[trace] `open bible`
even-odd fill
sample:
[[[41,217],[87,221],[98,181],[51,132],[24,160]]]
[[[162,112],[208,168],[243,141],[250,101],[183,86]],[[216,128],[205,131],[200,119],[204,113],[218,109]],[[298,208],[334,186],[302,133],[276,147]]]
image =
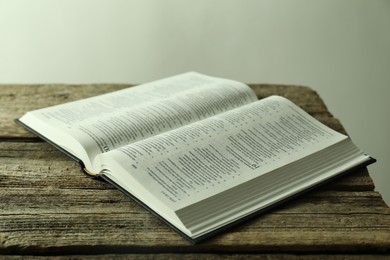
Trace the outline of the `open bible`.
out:
[[[240,82],[208,76],[193,72],[179,75],[107,94],[59,105],[28,112],[16,121],[73,158],[79,161],[85,173],[103,178],[116,186],[162,219],[189,240],[196,242],[216,234],[235,224],[243,221],[285,200],[355,168],[370,164],[375,160],[358,149],[348,137],[333,130],[316,120],[292,102],[280,96],[272,96],[259,100],[251,88]]]

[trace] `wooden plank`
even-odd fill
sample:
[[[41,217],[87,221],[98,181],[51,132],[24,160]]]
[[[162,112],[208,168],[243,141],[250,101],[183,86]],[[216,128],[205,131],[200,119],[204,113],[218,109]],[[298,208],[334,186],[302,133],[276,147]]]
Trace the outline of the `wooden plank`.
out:
[[[36,187],[40,188],[49,186],[57,188],[77,188],[81,189],[85,188],[94,189],[108,189],[112,188],[109,184],[87,177],[82,173],[79,165],[74,161],[46,143],[40,142],[0,142],[0,185],[4,187],[20,187],[27,184],[32,188]],[[366,167],[354,172],[321,187],[322,190],[347,190],[354,191],[367,190],[369,191],[374,189],[373,183],[367,172]]]
[[[35,188],[12,188],[2,187],[0,194],[1,201],[0,208],[2,213],[7,215],[20,214],[50,214],[61,213],[68,214],[72,213],[77,214],[110,214],[112,213],[141,214],[151,215],[126,196],[116,190],[70,189],[58,189],[48,186],[49,187],[39,189]],[[284,214],[328,214],[332,215],[367,214],[389,214],[389,208],[385,207],[380,195],[376,192],[372,191],[356,192],[314,191],[282,205],[272,211],[273,213]]]
[[[173,246],[189,247],[190,244],[148,212],[116,190],[56,189],[49,186],[45,188],[2,188],[0,194],[0,224],[0,252],[10,250],[16,247],[26,248],[33,247],[45,251],[55,247],[59,249],[96,246],[136,248],[138,251],[145,247],[158,247],[161,251]],[[250,221],[200,246],[200,248],[210,246],[228,249],[231,244],[243,251],[266,251],[286,246],[285,250],[291,250],[298,252],[331,249],[339,251],[368,250],[384,250],[390,248],[390,209],[385,207],[377,192],[353,192],[316,191]]]
[[[0,150],[0,253],[8,253],[61,254],[82,251],[89,254],[102,252],[98,248],[114,252],[137,252],[142,253],[151,250],[159,252],[211,252],[215,250],[222,252],[280,252],[281,248],[286,252],[306,253],[327,250],[350,252],[369,252],[382,251],[390,247],[390,213],[379,195],[369,187],[365,188],[367,175],[357,176],[362,182],[361,187],[355,191],[338,190],[334,187],[315,190],[205,243],[193,246],[183,239],[174,231],[140,206],[106,183],[83,176],[78,165],[45,143],[1,142]],[[349,180],[339,187],[349,186]]]
[[[58,209],[65,209],[77,212],[96,214],[102,213],[120,213],[124,210],[125,213],[132,213],[137,214],[139,211],[144,212],[136,203],[115,189],[98,190],[94,189],[88,189],[56,188],[49,186],[42,188],[30,188],[26,187],[16,188],[10,188],[2,186],[0,194],[1,201],[1,212],[5,214],[22,214],[26,213],[35,214],[52,214],[56,213]],[[298,214],[302,213],[331,214],[387,214],[389,209],[385,205],[378,193],[373,191],[350,192],[332,191],[313,191],[282,205],[272,211],[282,214]],[[39,202],[40,206],[36,207]],[[90,206],[96,206],[96,208]]]
[[[346,253],[385,252],[390,248],[390,212],[384,212],[377,214],[368,212],[362,213],[351,213],[346,211],[338,213],[290,213],[272,212],[263,215],[215,238],[195,246],[190,244],[151,215],[144,211],[132,212],[135,208],[129,207],[128,212],[80,212],[76,213],[72,209],[55,206],[56,210],[52,213],[9,213],[1,215],[0,219],[1,223],[0,252],[5,253],[19,252],[28,253],[33,251],[37,253],[62,253],[76,251],[81,248],[87,253],[100,253],[93,251],[98,248],[102,248],[112,252],[137,252],[141,253],[150,250],[157,252],[211,252],[215,250],[221,252],[240,252],[244,253],[257,252],[285,252],[304,253],[329,251]],[[98,207],[103,205],[92,204],[88,208]],[[355,205],[349,207],[354,211]],[[39,200],[35,207],[40,205]]]
[[[0,140],[20,138],[38,140],[33,135],[14,123],[14,119],[18,118],[28,111],[59,104],[114,91],[132,86],[121,84],[102,84],[80,85],[66,85],[0,85],[0,121]],[[339,121],[333,117],[327,110],[325,105],[317,93],[307,87],[299,86],[270,85],[264,84],[252,84],[251,86],[255,91],[259,98],[261,98],[272,95],[279,95],[287,97],[305,110],[324,123],[338,131],[345,132]]]

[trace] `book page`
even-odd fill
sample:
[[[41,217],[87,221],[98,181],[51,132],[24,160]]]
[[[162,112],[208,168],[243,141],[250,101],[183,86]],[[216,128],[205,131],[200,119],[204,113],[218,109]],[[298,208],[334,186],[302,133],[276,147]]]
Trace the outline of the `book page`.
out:
[[[104,95],[43,109],[32,112],[33,116],[54,128],[73,137],[87,151],[90,163],[84,162],[88,169],[92,170],[92,163],[96,155],[148,137],[168,131],[179,127],[255,101],[257,97],[249,87],[239,82],[211,77],[196,73],[187,73],[177,76],[149,83]],[[61,144],[59,138],[58,143],[66,148],[67,143]]]
[[[109,161],[113,160],[123,168],[121,179],[126,183],[126,175],[131,174],[131,178],[147,189],[159,200],[168,205],[174,210],[187,206],[259,176],[340,141],[348,137],[334,131],[317,121],[291,102],[281,97],[273,96],[221,114],[151,138],[122,147],[101,156],[100,160],[109,166]]]

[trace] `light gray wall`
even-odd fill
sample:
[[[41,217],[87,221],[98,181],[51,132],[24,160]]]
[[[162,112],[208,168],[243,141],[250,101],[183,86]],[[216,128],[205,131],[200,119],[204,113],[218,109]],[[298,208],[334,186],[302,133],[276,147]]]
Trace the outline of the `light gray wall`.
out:
[[[139,1],[99,0],[69,0],[63,1],[41,0],[34,1],[0,0],[0,83],[85,83],[104,82],[139,83],[191,70],[239,80],[250,83],[279,83],[308,85],[318,91],[325,101],[330,111],[342,121],[355,143],[378,159],[377,163],[369,168],[377,188],[390,204],[389,112],[390,84],[390,0],[325,0],[321,1],[307,0],[294,1],[206,0],[189,1],[179,0],[145,0]]]

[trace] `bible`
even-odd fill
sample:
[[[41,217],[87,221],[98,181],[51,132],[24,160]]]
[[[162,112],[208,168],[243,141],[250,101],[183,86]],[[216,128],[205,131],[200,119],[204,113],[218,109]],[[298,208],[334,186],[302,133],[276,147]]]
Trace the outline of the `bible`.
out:
[[[106,94],[28,112],[16,121],[27,129],[78,161],[86,174],[106,180],[131,197],[192,242],[198,242],[221,232],[291,198],[356,168],[368,165],[376,160],[356,147],[349,137],[335,131],[318,121],[292,102],[282,96],[270,96],[259,100],[253,90],[241,82],[209,76],[193,72],[178,75]]]

